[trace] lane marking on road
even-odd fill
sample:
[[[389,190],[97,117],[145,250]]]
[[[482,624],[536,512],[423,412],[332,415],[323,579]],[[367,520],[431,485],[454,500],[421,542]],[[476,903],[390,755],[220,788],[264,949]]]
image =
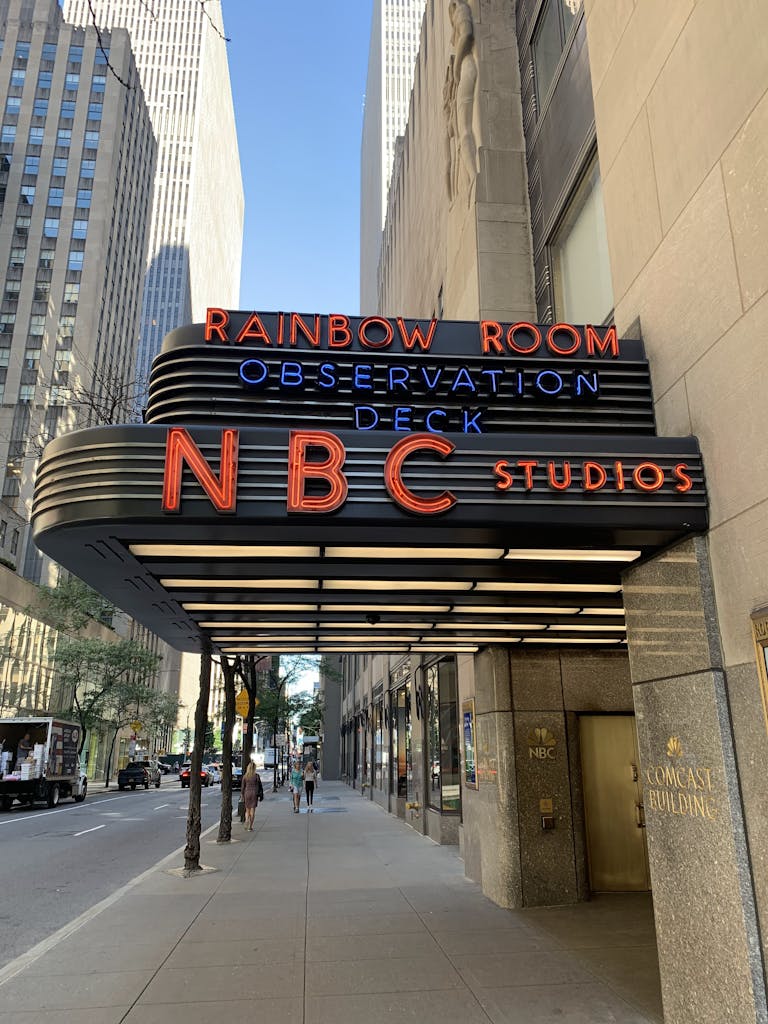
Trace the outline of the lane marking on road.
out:
[[[0,821],[0,826],[15,823],[19,821],[32,820],[44,816],[67,812],[71,810],[71,805],[69,805],[55,810],[36,812],[24,815],[19,815]],[[123,796],[103,799],[98,797],[98,804],[109,802],[120,799],[127,799]],[[83,810],[89,810],[95,804],[92,802],[86,806],[82,805],[75,805],[76,809]]]
[[[171,806],[170,804],[162,804],[164,805],[160,805],[154,808],[154,810],[157,810],[165,808]]]
[[[104,828],[106,827],[105,823],[91,828],[74,834],[74,837],[78,837]]]
[[[23,954],[16,958],[0,970],[0,987],[10,980],[64,940],[118,901],[131,890],[168,862],[179,856],[186,848],[186,842],[164,857],[155,864],[118,889],[113,893],[87,910]],[[200,833],[201,840],[220,825],[216,822]]]

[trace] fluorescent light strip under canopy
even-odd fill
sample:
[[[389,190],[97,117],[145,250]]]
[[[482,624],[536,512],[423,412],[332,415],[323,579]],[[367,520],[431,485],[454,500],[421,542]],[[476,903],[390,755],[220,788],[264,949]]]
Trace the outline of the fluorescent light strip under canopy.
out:
[[[520,642],[524,644],[532,644],[534,643],[545,644],[617,644],[625,642],[614,638],[583,637],[574,638],[550,636],[549,635],[542,637],[529,637],[523,638]]]
[[[270,545],[188,544],[167,544],[148,543],[144,544],[129,544],[129,550],[135,557],[150,557],[161,558],[165,557],[240,558],[287,558],[318,559],[321,554],[319,546],[295,545]]]
[[[221,604],[205,602],[183,602],[182,607],[189,612],[275,612],[284,611],[307,612],[315,612],[318,606],[314,604],[304,603],[288,604],[234,603]]]
[[[419,614],[446,614],[451,612],[451,605],[408,605],[404,604],[392,605],[373,604],[369,603],[363,604],[320,604],[320,610],[321,614],[334,613],[343,613],[347,614],[356,612],[364,616],[373,613],[381,613],[404,614],[408,613]]]
[[[548,615],[576,615],[582,610],[578,607],[538,606],[511,606],[495,605],[489,606],[460,604],[453,606],[452,613],[456,616],[474,614],[481,615],[523,615],[528,614],[540,617]]]
[[[421,591],[429,593],[431,591],[470,591],[474,585],[472,581],[450,581],[446,580],[436,581],[392,580],[356,580],[324,579],[323,584],[323,590],[347,590],[351,592],[362,591],[388,591],[395,593],[405,591]]]
[[[161,585],[167,589],[205,588],[213,590],[221,589],[240,590],[263,589],[267,590],[290,589],[317,590],[319,586],[319,581],[315,579],[220,579],[213,576],[207,579],[187,578],[164,578],[160,580]]]
[[[642,552],[638,550],[610,549],[588,549],[508,549],[505,555],[505,559],[532,561],[625,562],[631,562],[639,558]]]
[[[411,559],[415,560],[434,559],[449,561],[462,560],[498,560],[504,556],[506,549],[477,547],[465,548],[459,546],[453,547],[432,547],[426,545],[418,547],[350,546],[325,546],[324,553],[326,558],[373,560]]]
[[[621,584],[564,583],[535,582],[487,581],[478,581],[474,590],[479,592],[502,591],[529,592],[534,593],[539,592],[588,593],[619,593],[622,589]]]

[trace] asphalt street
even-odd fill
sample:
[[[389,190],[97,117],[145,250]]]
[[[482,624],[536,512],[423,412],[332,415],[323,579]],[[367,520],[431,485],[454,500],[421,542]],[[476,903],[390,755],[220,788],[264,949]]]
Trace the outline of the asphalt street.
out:
[[[97,783],[81,805],[66,799],[53,811],[42,806],[33,810],[18,805],[10,812],[0,813],[0,967],[20,955],[184,844],[189,790],[182,790],[177,776],[164,777],[160,789],[99,793]],[[202,790],[202,830],[219,821],[221,802],[220,785]]]

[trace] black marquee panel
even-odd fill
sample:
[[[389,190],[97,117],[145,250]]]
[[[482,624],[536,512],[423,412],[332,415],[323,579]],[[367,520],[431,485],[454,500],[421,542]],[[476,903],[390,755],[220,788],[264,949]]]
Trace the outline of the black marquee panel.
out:
[[[417,322],[425,338],[432,331],[428,351],[396,344],[404,335],[414,341],[417,321],[302,317],[314,340],[297,328],[290,346],[291,314],[212,313],[209,322],[228,325],[206,343],[202,324],[172,332],[154,364],[146,423],[84,430],[57,439],[47,447],[39,468],[33,513],[34,536],[39,547],[180,650],[198,650],[205,635],[222,651],[467,651],[490,643],[622,645],[625,638],[620,574],[627,565],[708,526],[703,464],[695,438],[656,438],[648,367],[640,342],[614,339],[606,329]],[[331,512],[288,511],[291,432],[313,432],[308,465],[323,462],[322,436],[342,450],[346,497]],[[180,509],[162,511],[169,433],[182,427],[188,442],[181,466]],[[218,512],[209,494],[225,476],[221,463],[223,431],[237,435],[236,507]],[[403,491],[420,499],[449,494],[453,503],[438,514],[417,514],[403,502]],[[391,451],[410,437],[416,441],[394,482],[386,469]],[[301,484],[305,497],[327,494],[329,481],[306,479]],[[366,420],[354,409],[365,406],[378,414],[376,429],[352,429]],[[247,324],[257,323],[264,336],[234,341]],[[418,448],[422,438],[440,438],[443,453]],[[328,346],[348,329],[351,342],[339,351]],[[336,376],[337,386],[323,390],[317,382]],[[577,397],[573,382],[580,374],[586,382]],[[402,430],[381,429],[397,417]],[[370,349],[390,337],[387,351]],[[439,429],[461,422],[467,431]]]

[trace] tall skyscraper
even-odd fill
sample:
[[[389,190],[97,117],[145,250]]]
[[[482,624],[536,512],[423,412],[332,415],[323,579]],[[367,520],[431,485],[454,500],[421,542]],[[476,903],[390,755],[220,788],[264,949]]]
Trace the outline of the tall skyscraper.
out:
[[[387,195],[393,169],[396,141],[406,127],[415,63],[419,49],[420,31],[426,0],[374,0],[369,55],[361,151],[360,272],[360,313],[367,314],[376,312],[378,305],[378,266],[387,206]]]
[[[0,462],[3,480],[0,507],[0,558],[32,580],[40,579],[41,561],[35,545],[24,543],[37,458],[49,439],[68,429],[108,421],[107,407],[132,379],[145,262],[156,147],[127,32],[98,33],[66,24],[56,0],[0,0],[0,103],[3,111],[0,132],[0,347]],[[110,66],[132,88],[125,88],[109,70]]]
[[[238,306],[244,202],[225,38],[220,0],[62,0],[65,18],[83,26],[95,23],[105,29],[121,26],[129,31],[158,146],[158,157],[137,366],[138,379],[148,381],[151,362],[166,334],[179,325],[204,318],[206,305]]]

